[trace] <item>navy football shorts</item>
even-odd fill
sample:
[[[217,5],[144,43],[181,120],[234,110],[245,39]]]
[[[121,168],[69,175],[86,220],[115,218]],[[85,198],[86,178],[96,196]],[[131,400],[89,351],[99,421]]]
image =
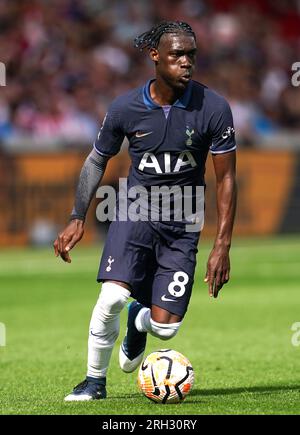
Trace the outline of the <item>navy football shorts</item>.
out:
[[[131,296],[147,307],[154,305],[158,306],[172,313],[183,317],[189,304],[194,278],[199,233],[186,232],[185,227],[162,222],[142,221],[135,222],[129,221],[124,222],[113,221],[110,225],[100,264],[97,281],[114,280],[126,283],[131,287]]]

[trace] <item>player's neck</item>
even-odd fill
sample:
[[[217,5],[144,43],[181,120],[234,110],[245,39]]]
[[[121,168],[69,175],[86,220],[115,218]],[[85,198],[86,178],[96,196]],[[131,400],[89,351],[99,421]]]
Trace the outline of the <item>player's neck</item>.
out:
[[[161,79],[159,77],[151,83],[150,88],[150,95],[153,101],[157,104],[162,106],[167,105],[172,105],[181,96],[183,92],[178,92],[178,90],[174,90],[174,88],[172,88]]]

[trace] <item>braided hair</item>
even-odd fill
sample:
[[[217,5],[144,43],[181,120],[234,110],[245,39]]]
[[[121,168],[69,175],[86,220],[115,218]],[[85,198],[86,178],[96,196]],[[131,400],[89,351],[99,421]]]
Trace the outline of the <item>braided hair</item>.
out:
[[[160,39],[163,34],[168,33],[176,34],[181,33],[185,33],[194,37],[195,41],[196,39],[195,34],[189,24],[179,21],[163,21],[158,24],[154,26],[148,31],[143,33],[139,36],[135,38],[134,43],[134,47],[138,48],[141,51],[146,48],[150,50],[152,48],[157,48],[159,44]]]

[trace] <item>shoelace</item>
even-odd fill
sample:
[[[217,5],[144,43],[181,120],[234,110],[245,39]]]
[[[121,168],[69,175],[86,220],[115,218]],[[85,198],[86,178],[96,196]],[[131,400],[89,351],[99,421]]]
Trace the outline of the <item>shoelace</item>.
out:
[[[73,388],[76,389],[83,389],[87,386],[88,382],[89,381],[85,380],[83,381]]]

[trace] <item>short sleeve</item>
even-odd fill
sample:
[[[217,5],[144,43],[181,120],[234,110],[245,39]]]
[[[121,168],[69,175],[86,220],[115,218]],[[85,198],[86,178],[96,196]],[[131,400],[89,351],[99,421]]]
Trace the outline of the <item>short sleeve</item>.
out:
[[[122,126],[121,115],[121,111],[116,103],[112,103],[107,112],[103,120],[103,122],[94,145],[95,150],[100,154],[106,156],[114,156],[119,152],[120,148],[125,136],[124,131]]]
[[[235,134],[232,113],[229,105],[227,101],[222,98],[216,108],[215,108],[210,121],[210,133],[212,141],[210,148],[210,152],[213,154],[220,154],[235,150],[236,149]]]

